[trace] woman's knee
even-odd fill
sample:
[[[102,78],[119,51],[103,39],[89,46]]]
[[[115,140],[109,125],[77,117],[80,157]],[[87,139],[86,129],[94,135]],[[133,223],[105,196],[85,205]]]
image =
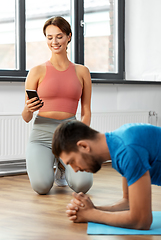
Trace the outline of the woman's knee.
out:
[[[26,154],[26,163],[27,171],[31,185],[34,191],[38,193],[39,194],[46,194],[49,192],[53,185],[54,181],[54,172],[53,168],[54,162],[54,158],[52,152],[45,147],[38,144],[31,143],[29,144],[28,145],[28,150]]]
[[[67,166],[65,171],[66,177],[66,179],[70,188],[74,190],[74,191],[78,193],[78,192],[82,192],[85,193],[92,187],[93,181],[93,175],[92,173],[82,172],[77,172],[77,173],[72,169],[70,165],[68,166]]]
[[[48,181],[44,182],[46,181],[42,181],[34,180],[35,181],[30,181],[31,183],[31,185],[34,191],[41,195],[44,195],[48,193],[52,187],[53,186],[53,182]]]

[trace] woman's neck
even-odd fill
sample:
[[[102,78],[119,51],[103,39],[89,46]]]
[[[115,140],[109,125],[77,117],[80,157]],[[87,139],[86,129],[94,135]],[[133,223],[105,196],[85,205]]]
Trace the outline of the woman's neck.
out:
[[[57,69],[60,70],[62,70],[62,71],[67,69],[69,65],[70,62],[68,58],[66,57],[68,56],[59,56],[61,55],[57,56],[55,56],[55,55],[51,57],[50,60],[51,64]]]

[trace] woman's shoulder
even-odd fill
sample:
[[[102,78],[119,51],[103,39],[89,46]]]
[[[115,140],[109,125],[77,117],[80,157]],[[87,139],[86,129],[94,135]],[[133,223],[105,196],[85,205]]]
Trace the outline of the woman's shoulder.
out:
[[[43,79],[44,75],[45,77],[46,71],[46,63],[45,63],[38,65],[30,69],[30,70],[27,76],[26,82],[27,84],[34,83],[36,84]]]
[[[84,66],[86,65],[78,64],[74,63],[75,67],[82,70],[82,69],[87,70],[89,70],[88,67]]]
[[[85,83],[89,85],[87,86],[91,85],[91,77],[90,72],[88,68],[88,67],[85,66],[80,64],[75,64],[75,69],[77,76],[80,80],[80,82],[81,80],[83,87]]]
[[[80,72],[81,74],[81,72],[85,74],[85,73],[89,73],[89,71],[88,67],[85,66],[80,64],[74,64],[75,66],[76,71],[79,73]]]
[[[29,73],[30,73],[34,75],[40,75],[46,71],[46,63],[42,63],[44,64],[40,64],[36,66],[34,66],[34,67],[30,69]]]

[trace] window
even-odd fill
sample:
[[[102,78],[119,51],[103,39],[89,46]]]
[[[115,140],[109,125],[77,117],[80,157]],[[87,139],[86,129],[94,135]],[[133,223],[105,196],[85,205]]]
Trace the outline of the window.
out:
[[[45,40],[42,30],[44,23],[48,18],[59,15],[64,17],[72,26],[72,41],[69,45],[68,52],[68,56],[71,61],[82,64],[85,64],[90,70],[93,82],[121,81],[123,79],[124,63],[124,0],[61,0],[57,1],[49,0],[7,0],[1,4],[0,13],[0,32],[1,36],[0,43],[0,80],[13,81],[25,81],[26,76],[29,69],[48,60],[51,55],[50,51],[47,46]]]
[[[24,1],[18,0],[7,0],[2,3],[1,2],[0,15],[0,32],[1,36],[0,45],[1,52],[0,53],[1,57],[0,58],[0,80],[5,81],[24,81],[27,71],[26,73],[25,64],[25,53],[26,55],[25,48],[25,12]]]
[[[47,46],[43,32],[43,26],[46,20],[54,16],[60,15],[62,16],[71,24],[70,18],[71,14],[70,10],[71,8],[71,1],[69,0],[60,0],[55,2],[52,0],[47,0],[43,1],[37,0],[26,0],[26,68],[27,70],[33,67],[46,61],[50,58],[51,54],[50,50]],[[69,57],[70,60],[70,43],[69,45],[68,51]]]
[[[108,0],[99,0],[96,5],[92,4],[92,0],[84,0],[84,58],[85,64],[90,68],[91,72],[103,72],[101,73],[109,72],[116,73],[118,72],[117,63],[118,62],[117,55],[118,46],[117,44],[116,37],[118,26],[116,22],[116,28],[114,28],[114,24],[112,24],[114,17],[114,7],[116,7],[117,12],[117,7],[115,3]],[[116,46],[116,52],[114,47],[114,46]]]
[[[77,34],[78,38],[78,45],[80,46],[77,50],[77,57],[76,61],[84,64],[89,67],[91,74],[93,82],[120,82],[124,79],[124,18],[124,0],[100,0],[96,1],[90,0],[80,1],[76,7],[78,12],[78,9],[82,9],[82,15],[81,12],[78,16],[81,25],[79,29],[74,30],[79,32]]]
[[[1,35],[0,40],[0,69],[15,69],[15,51],[16,47],[15,42],[15,1],[13,0],[8,0],[10,1],[5,1],[1,4],[0,11],[0,31]],[[8,4],[11,7],[9,8],[8,9]]]

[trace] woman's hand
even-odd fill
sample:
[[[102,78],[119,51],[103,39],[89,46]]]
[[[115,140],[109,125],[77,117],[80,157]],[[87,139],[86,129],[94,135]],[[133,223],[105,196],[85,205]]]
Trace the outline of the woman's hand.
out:
[[[92,213],[92,211],[95,207],[91,200],[90,199],[86,194],[80,193],[73,193],[74,198],[72,199],[70,204],[67,205],[67,212],[66,210],[67,215],[71,221],[76,222],[88,222],[90,220],[90,216]]]
[[[35,97],[30,99],[29,98],[27,99],[26,104],[27,111],[29,111],[33,113],[34,112],[40,109],[43,105],[43,104],[42,100],[39,100],[39,99]]]
[[[33,112],[37,111],[38,110],[43,106],[43,102],[35,97],[36,98],[29,99],[27,96],[26,99],[26,103],[24,109],[22,113],[22,116],[25,122],[26,120],[27,124],[32,118],[33,116]]]

